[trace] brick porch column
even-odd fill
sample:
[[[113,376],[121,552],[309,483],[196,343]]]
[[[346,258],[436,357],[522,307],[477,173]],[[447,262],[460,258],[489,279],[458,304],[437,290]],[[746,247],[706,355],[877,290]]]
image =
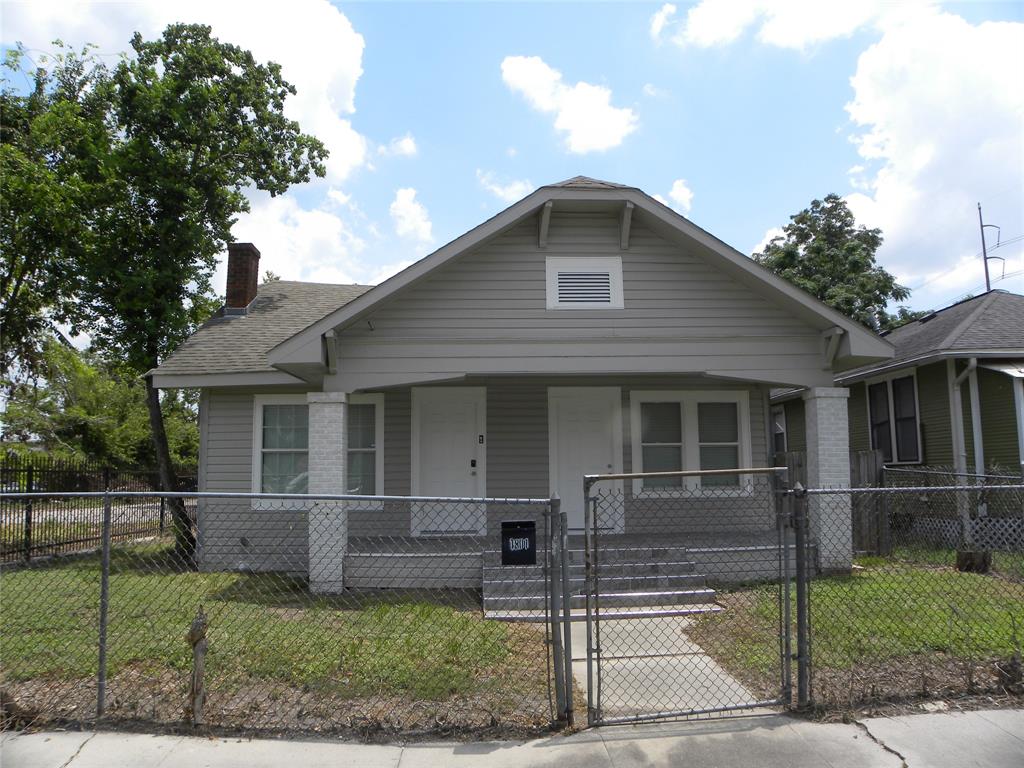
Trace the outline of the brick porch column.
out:
[[[820,387],[806,390],[803,397],[805,403],[807,454],[807,484],[809,488],[848,488],[850,484],[848,408],[849,391],[844,388]],[[852,511],[850,495],[808,496],[808,510],[812,537],[816,539],[820,565],[823,571],[849,571],[852,564]]]
[[[346,394],[337,392],[314,392],[307,395],[309,424],[308,487],[310,494],[339,495],[346,491],[345,474]],[[308,545],[310,590],[317,593],[336,593],[343,591],[343,562],[347,547],[347,511],[342,501],[313,501],[308,513]]]

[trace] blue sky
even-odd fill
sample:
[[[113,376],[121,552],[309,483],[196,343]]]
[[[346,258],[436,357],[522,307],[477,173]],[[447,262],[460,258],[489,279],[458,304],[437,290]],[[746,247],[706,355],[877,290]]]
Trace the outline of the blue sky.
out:
[[[537,186],[581,174],[627,183],[657,195],[698,224],[747,254],[812,199],[834,191],[848,197],[860,222],[884,228],[883,264],[916,290],[911,307],[940,307],[983,284],[975,203],[982,201],[988,221],[1001,225],[1004,240],[1024,234],[1024,3],[831,3],[704,0],[700,3],[433,4],[296,2],[240,5],[232,2],[54,3],[3,3],[2,41],[43,51],[50,39],[98,43],[105,54],[123,50],[134,29],[153,37],[169,20],[210,22],[217,35],[279,62],[300,93],[291,113],[333,150],[329,176],[273,202],[253,192],[253,212],[236,225],[236,237],[260,246],[265,266],[290,279],[374,282],[450,240]],[[995,285],[1024,293],[1024,240],[1001,247],[1006,273],[1022,272]]]

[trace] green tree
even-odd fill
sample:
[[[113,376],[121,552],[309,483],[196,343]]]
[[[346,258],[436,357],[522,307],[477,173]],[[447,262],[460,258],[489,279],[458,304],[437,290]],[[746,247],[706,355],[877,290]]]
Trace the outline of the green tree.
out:
[[[139,380],[89,351],[81,352],[54,339],[44,343],[37,379],[31,384],[17,388],[5,406],[4,442],[41,442],[49,454],[76,459],[90,459],[114,466],[153,466],[153,453],[144,388]],[[196,464],[198,452],[198,426],[195,404],[174,395],[163,400],[171,457],[176,466]]]
[[[285,100],[296,91],[283,77],[279,65],[257,63],[250,52],[212,37],[209,26],[173,24],[155,41],[145,41],[137,33],[131,40],[132,52],[108,73],[68,51],[57,59],[54,73],[32,73],[37,90],[45,90],[69,71],[88,70],[93,78],[87,94],[105,107],[102,135],[58,153],[56,161],[83,179],[87,194],[78,215],[88,229],[90,241],[75,263],[74,329],[87,330],[100,353],[145,378],[146,403],[161,487],[176,488],[160,395],[147,375],[216,307],[209,282],[219,253],[223,252],[238,214],[250,209],[243,190],[253,187],[276,195],[325,171],[326,148],[284,115]],[[191,556],[194,543],[183,505],[174,506],[179,555]]]
[[[844,314],[874,330],[888,329],[894,320],[886,309],[890,301],[903,301],[910,297],[910,290],[896,282],[896,278],[876,263],[875,255],[883,240],[881,230],[858,226],[846,202],[836,194],[829,194],[822,200],[814,200],[809,207],[791,217],[790,223],[784,227],[784,235],[774,238],[762,252],[753,254],[755,261]]]

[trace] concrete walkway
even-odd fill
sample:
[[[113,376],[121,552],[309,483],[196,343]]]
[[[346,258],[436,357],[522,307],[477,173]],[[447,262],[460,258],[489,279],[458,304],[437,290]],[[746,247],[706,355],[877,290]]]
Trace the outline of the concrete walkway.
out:
[[[305,768],[356,766],[371,768],[435,768],[485,765],[490,768],[511,766],[621,768],[652,766],[795,768],[947,768],[1020,768],[1024,763],[1024,711],[1002,710],[959,714],[930,714],[866,720],[859,724],[824,724],[808,722],[784,715],[766,715],[695,722],[595,729],[566,737],[554,737],[529,742],[435,743],[379,746],[327,741],[289,741],[222,739],[131,734],[50,732],[27,734],[10,733],[0,736],[0,764],[5,768],[123,768],[145,766],[164,768],[267,768],[287,765]]]

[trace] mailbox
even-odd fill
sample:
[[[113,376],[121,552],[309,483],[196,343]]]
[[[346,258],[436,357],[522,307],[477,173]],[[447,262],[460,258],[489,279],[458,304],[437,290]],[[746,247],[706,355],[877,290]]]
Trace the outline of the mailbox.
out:
[[[501,526],[501,565],[536,565],[536,521],[504,521]]]

